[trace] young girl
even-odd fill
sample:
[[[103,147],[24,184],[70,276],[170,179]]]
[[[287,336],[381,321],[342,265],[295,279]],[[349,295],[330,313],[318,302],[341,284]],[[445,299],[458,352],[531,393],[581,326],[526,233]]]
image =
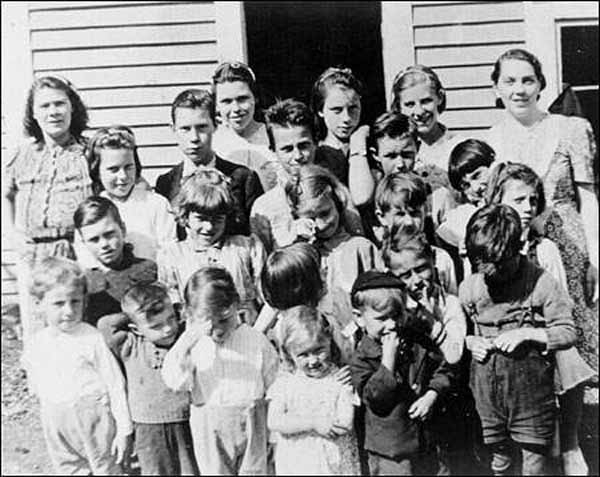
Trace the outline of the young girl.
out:
[[[204,266],[221,266],[228,270],[232,276],[240,295],[240,307],[244,312],[244,320],[252,326],[262,303],[258,287],[260,274],[266,258],[264,248],[260,240],[252,236],[230,235],[228,230],[233,204],[233,199],[227,177],[215,169],[205,168],[197,171],[185,181],[174,203],[175,214],[180,224],[186,229],[187,237],[184,241],[169,244],[159,252],[158,260],[159,278],[170,290],[171,299],[175,303],[183,303],[183,291],[188,279],[195,271]]]
[[[108,128],[102,128],[97,131],[91,140],[86,151],[95,193],[114,201],[127,228],[127,240],[134,246],[137,256],[155,261],[158,249],[162,244],[176,241],[175,220],[169,209],[168,201],[162,196],[152,191],[141,175],[141,165],[133,132],[126,126],[119,125]]]
[[[361,97],[363,86],[349,68],[330,67],[324,71],[314,84],[312,90],[311,108],[315,117],[317,139],[320,143],[316,153],[315,163],[332,171],[342,184],[348,187],[354,204],[358,206],[365,204],[371,199],[374,188],[374,183],[367,158],[367,149],[366,140],[369,131],[368,126],[358,128],[361,112]]]
[[[360,273],[377,267],[380,262],[379,254],[374,244],[364,237],[350,235],[347,230],[344,215],[344,196],[339,193],[338,181],[332,173],[321,167],[314,165],[307,165],[299,168],[284,188],[294,219],[304,219],[304,237],[315,245],[321,254],[321,270],[327,289],[340,288],[349,294],[356,276]]]
[[[82,100],[71,83],[66,79],[53,76],[43,76],[34,81],[28,93],[23,124],[27,142],[19,146],[7,165],[2,177],[6,202],[2,207],[10,218],[12,245],[18,254],[17,266],[20,312],[22,321],[24,346],[28,346],[31,334],[41,326],[41,321],[34,316],[29,289],[30,271],[43,257],[50,256],[75,257],[72,245],[73,239],[73,213],[78,204],[92,193],[90,176],[84,154],[84,139],[81,134],[87,127],[88,115]]]
[[[526,165],[513,163],[500,163],[491,173],[488,191],[488,199],[490,203],[501,203],[513,207],[519,214],[523,231],[522,239],[524,243],[522,253],[547,271],[568,291],[566,276],[558,247],[551,241],[541,236],[538,218],[545,208],[545,199],[543,185],[536,173]],[[560,437],[563,466],[566,475],[587,475],[588,469],[578,442],[578,430],[581,420],[583,401],[583,383],[597,377],[597,373],[582,359],[575,347],[555,352],[557,370],[556,389],[560,405]],[[580,313],[588,308],[574,303],[573,317],[576,324],[580,321]]]
[[[28,379],[40,400],[42,425],[49,455],[57,475],[122,475],[120,463],[127,454],[131,440],[132,426],[130,419],[125,389],[125,381],[117,363],[99,331],[82,321],[86,298],[86,280],[80,268],[73,262],[64,258],[48,257],[40,262],[33,271],[30,291],[48,326],[31,337],[31,346],[26,349],[23,360],[28,373]]]
[[[336,351],[328,321],[313,307],[297,306],[285,311],[281,348],[283,355],[289,362],[291,373],[281,374],[269,389],[267,395],[269,401],[268,426],[270,430],[278,432],[278,440],[275,452],[275,470],[278,475],[355,475],[359,473],[358,451],[355,437],[352,432],[354,408],[352,386],[339,383],[336,377]]]
[[[213,137],[212,145],[216,154],[229,161],[246,166],[257,173],[266,192],[277,184],[275,159],[268,147],[269,143],[265,125],[255,119],[259,97],[255,76],[250,67],[240,62],[224,62],[217,67],[212,79],[217,111],[220,123]]]
[[[241,322],[239,314],[240,299],[231,275],[222,268],[207,267],[199,270],[191,276],[184,290],[186,329],[165,357],[162,372],[164,383],[173,390],[188,389],[191,393],[190,423],[195,453],[201,473],[205,475],[265,475],[267,471],[267,438],[265,393],[277,375],[278,361],[276,352],[264,335]]]
[[[124,241],[126,230],[117,208],[113,202],[108,199],[96,196],[88,198],[77,207],[73,217],[75,228],[87,254],[93,258],[93,262],[86,271],[86,277],[88,281],[89,292],[88,305],[86,311],[86,321],[95,325],[100,317],[121,311],[120,301],[126,291],[133,285],[154,282],[157,277],[157,266],[153,261],[136,257],[133,251],[133,247]]]

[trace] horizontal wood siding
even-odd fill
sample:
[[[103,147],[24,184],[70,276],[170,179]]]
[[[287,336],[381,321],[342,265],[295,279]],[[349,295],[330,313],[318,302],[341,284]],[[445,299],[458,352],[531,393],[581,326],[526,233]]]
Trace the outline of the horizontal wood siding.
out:
[[[121,2],[58,2],[28,2],[30,42],[34,75],[61,74],[74,83],[89,109],[91,133],[97,128],[117,123],[125,124],[133,128],[138,142],[144,177],[153,185],[158,175],[165,172],[180,160],[170,125],[170,104],[178,93],[188,88],[209,88],[212,74],[217,64],[216,12],[214,2]],[[2,290],[3,302],[15,298],[16,288],[14,268],[15,258],[13,251],[2,249]]]
[[[447,92],[447,109],[440,119],[450,128],[467,135],[472,134],[477,135],[498,121],[501,110],[495,108],[495,98],[490,77],[496,58],[510,48],[524,47],[525,39],[523,2],[414,2],[412,6],[415,61],[433,68],[438,74]]]

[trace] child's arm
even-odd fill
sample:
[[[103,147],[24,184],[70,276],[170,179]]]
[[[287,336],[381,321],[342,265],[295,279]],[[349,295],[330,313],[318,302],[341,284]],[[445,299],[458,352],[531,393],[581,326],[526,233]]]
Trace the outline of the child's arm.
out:
[[[101,333],[105,341],[113,353],[117,356],[122,356],[123,348],[127,341],[129,334],[129,325],[131,322],[128,316],[124,313],[117,313],[115,314],[107,315],[99,319],[96,326]]]
[[[274,324],[277,317],[277,311],[273,308],[267,303],[265,303],[262,308],[253,326],[253,328],[262,333],[266,333]]]
[[[274,242],[272,229],[272,225],[269,219],[258,210],[255,203],[252,208],[250,216],[250,229],[251,233],[259,237],[267,253],[270,253],[274,247]]]
[[[168,252],[169,247],[162,247],[158,250],[157,257],[158,281],[166,286],[171,301],[174,305],[183,302],[182,298],[180,294],[177,270],[173,259]]]
[[[250,234],[250,252],[251,268],[254,287],[257,292],[256,301],[259,306],[264,303],[264,299],[261,293],[261,273],[266,261],[267,256],[265,248],[261,240],[258,236]]]
[[[445,338],[439,345],[440,350],[449,364],[457,363],[461,359],[463,352],[467,329],[466,318],[458,299],[449,294],[446,298],[445,310],[442,319],[445,330]]]
[[[264,347],[262,367],[262,374],[265,391],[273,384],[277,375],[279,366],[279,357],[274,347],[268,339],[263,334],[262,336],[264,343]]]
[[[352,431],[354,415],[354,396],[352,387],[348,385],[343,385],[336,403],[334,422],[339,428],[344,430],[345,433]]]
[[[369,135],[369,127],[364,125],[355,130],[350,139],[349,162],[349,170],[348,181],[350,194],[353,202],[357,207],[370,201],[373,195],[375,187],[375,183],[368,164],[367,155],[367,138]]]
[[[177,241],[176,224],[173,212],[171,210],[169,202],[161,195],[154,193],[157,204],[155,218],[154,216],[155,223],[154,223],[157,240],[160,248],[161,248],[168,243],[172,243]]]

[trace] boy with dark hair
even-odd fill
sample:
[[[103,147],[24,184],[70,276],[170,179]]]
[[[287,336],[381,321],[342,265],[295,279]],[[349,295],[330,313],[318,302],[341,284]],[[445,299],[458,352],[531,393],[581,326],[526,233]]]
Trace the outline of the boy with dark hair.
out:
[[[225,160],[217,156],[212,149],[212,138],[215,128],[215,106],[212,94],[205,90],[191,89],[184,91],[177,96],[172,104],[171,111],[172,127],[180,150],[184,156],[182,161],[168,172],[160,176],[157,180],[155,190],[171,202],[179,191],[183,180],[192,175],[197,168],[203,166],[216,168],[231,179],[231,185],[235,203],[232,233],[249,235],[249,217],[251,208],[256,198],[264,192],[257,174],[246,167]],[[182,227],[178,227],[178,239],[185,239],[185,231]]]
[[[518,213],[506,205],[491,205],[478,210],[471,218],[467,226],[466,251],[475,273],[464,280],[459,289],[459,297],[475,328],[466,337],[466,346],[472,353],[471,383],[478,413],[481,417],[484,443],[489,446],[492,454],[492,470],[495,475],[541,475],[545,474],[555,428],[554,363],[552,351],[571,347],[577,339],[572,317],[572,305],[565,291],[549,274],[521,255],[521,223]],[[522,469],[512,470],[515,447],[521,452]]]

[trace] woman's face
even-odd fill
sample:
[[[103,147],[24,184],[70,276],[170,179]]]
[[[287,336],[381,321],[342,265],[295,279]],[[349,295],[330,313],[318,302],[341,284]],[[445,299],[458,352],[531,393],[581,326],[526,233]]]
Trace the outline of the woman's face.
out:
[[[527,233],[532,220],[536,215],[539,202],[539,198],[535,188],[520,180],[508,180],[505,184],[501,203],[509,206],[515,209],[519,215],[524,233]]]
[[[99,174],[100,180],[105,190],[111,197],[122,200],[127,198],[134,186],[136,178],[136,170],[133,150],[127,149],[102,149],[99,151],[100,157]]]
[[[400,94],[401,113],[411,118],[416,125],[419,136],[423,136],[429,134],[438,123],[439,115],[438,109],[443,99],[437,94],[428,81],[422,81],[410,87],[403,89]]]
[[[239,81],[221,83],[216,85],[216,92],[217,110],[225,124],[226,124],[238,134],[242,135],[246,129],[252,122],[255,113],[256,99],[247,83]]]
[[[33,109],[33,115],[44,135],[58,141],[68,136],[72,117],[72,105],[68,97],[67,93],[61,90],[48,87],[44,87],[34,92]]]
[[[501,99],[508,112],[518,119],[524,118],[528,117],[531,113],[536,111],[538,98],[541,90],[541,83],[535,73],[533,66],[526,61],[517,59],[506,59],[501,62],[499,79],[495,85],[495,90],[497,97]]]
[[[331,134],[339,140],[343,142],[347,142],[359,123],[361,111],[361,102],[360,97],[356,91],[339,85],[333,85],[327,88],[325,101],[322,109],[318,114],[323,118],[327,131],[327,135]]]

